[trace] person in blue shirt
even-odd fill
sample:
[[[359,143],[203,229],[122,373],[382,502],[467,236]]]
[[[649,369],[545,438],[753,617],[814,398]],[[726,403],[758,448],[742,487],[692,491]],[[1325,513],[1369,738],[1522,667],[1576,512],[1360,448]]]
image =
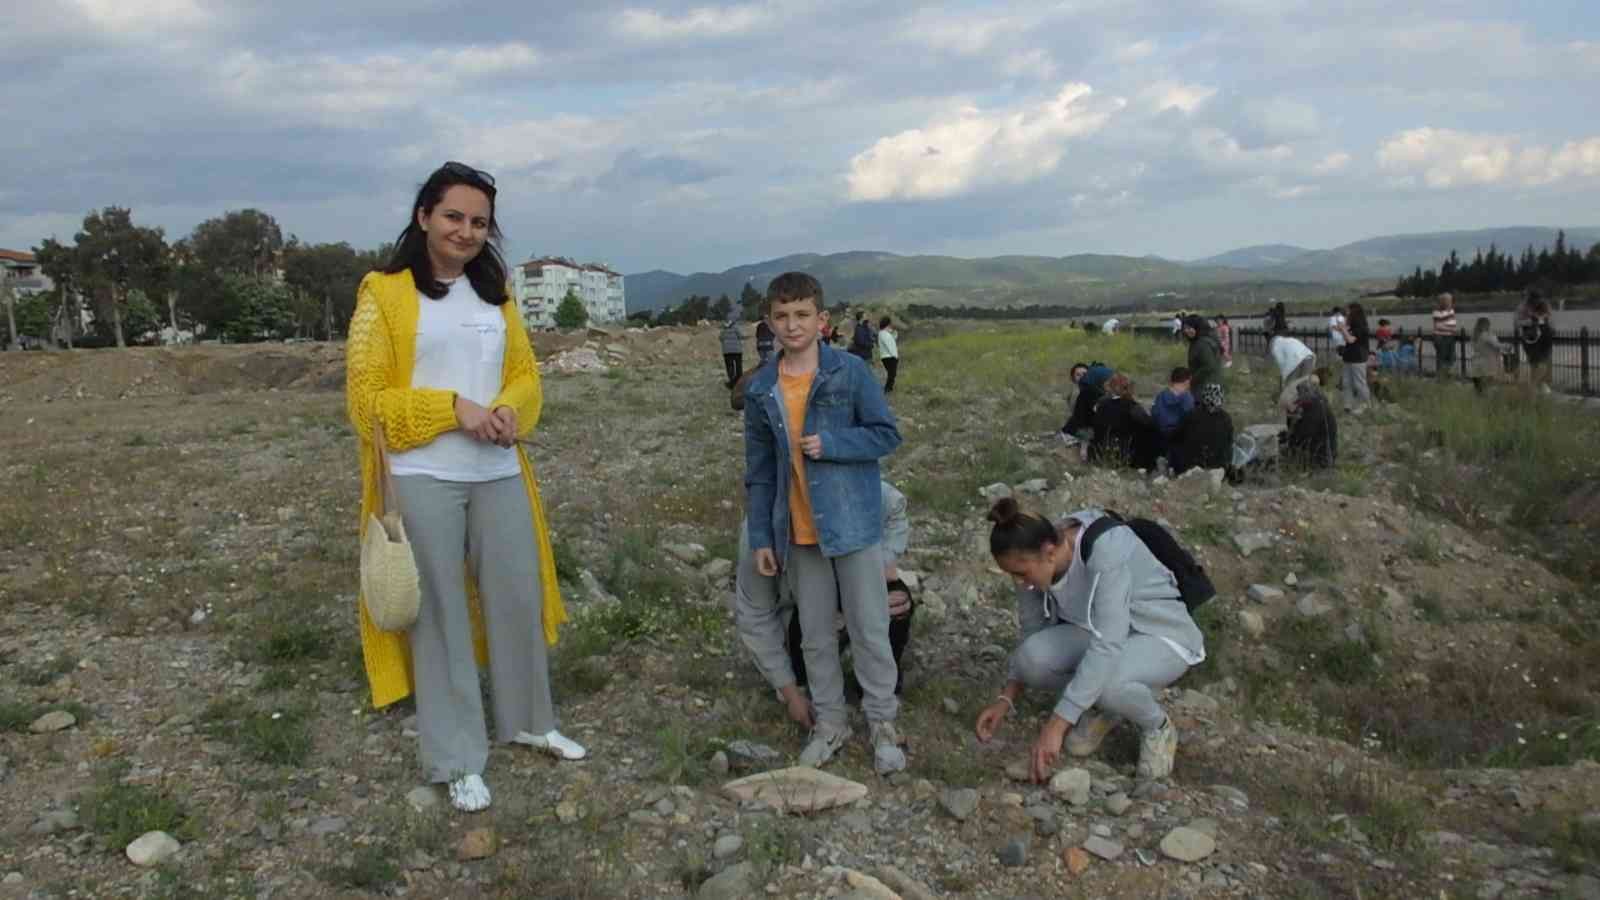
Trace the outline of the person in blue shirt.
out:
[[[1179,366],[1172,370],[1169,380],[1169,386],[1156,396],[1152,405],[1151,414],[1160,432],[1169,470],[1176,472],[1183,468],[1179,443],[1174,439],[1184,420],[1195,409],[1195,398],[1191,391],[1192,373],[1187,367]]]

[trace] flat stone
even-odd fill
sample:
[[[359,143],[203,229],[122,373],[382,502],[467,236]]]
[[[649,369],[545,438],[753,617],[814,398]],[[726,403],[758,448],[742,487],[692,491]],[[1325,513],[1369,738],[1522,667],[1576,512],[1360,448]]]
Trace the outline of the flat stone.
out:
[[[29,729],[32,733],[39,734],[58,732],[71,727],[77,724],[77,719],[72,713],[62,710],[54,710],[41,715],[30,724]]]
[[[1253,584],[1247,590],[1247,595],[1249,599],[1257,603],[1266,603],[1284,599],[1285,591],[1275,587],[1263,584]]]
[[[744,839],[740,835],[730,833],[719,836],[714,843],[712,853],[714,858],[720,860],[734,856],[744,847]]]
[[[1049,489],[1049,483],[1047,479],[1041,478],[1035,478],[1023,482],[1014,486],[1015,493],[1034,494],[1041,494],[1046,493]]]
[[[738,771],[774,765],[782,761],[782,755],[776,750],[766,745],[746,740],[736,740],[725,746],[732,770]]]
[[[1215,819],[1208,817],[1203,817],[1192,820],[1184,826],[1192,830],[1201,832],[1214,838],[1218,835],[1219,823]]]
[[[745,900],[760,895],[761,887],[757,880],[757,871],[753,863],[746,862],[731,866],[702,883],[696,894],[697,900]]]
[[[1309,593],[1299,598],[1296,604],[1296,612],[1304,618],[1316,618],[1327,615],[1333,611],[1333,606],[1316,593]]]
[[[149,831],[133,841],[125,849],[125,853],[130,862],[137,866],[144,867],[154,867],[176,854],[181,848],[180,843],[170,835],[163,831]]]
[[[38,821],[31,826],[30,832],[36,835],[45,836],[79,828],[79,819],[77,813],[70,809],[59,809],[49,811],[43,814]]]
[[[703,545],[696,543],[669,543],[663,545],[662,549],[682,562],[690,564],[698,564],[706,559],[708,552]]]
[[[724,795],[737,802],[760,802],[780,813],[791,812],[810,812],[854,803],[867,796],[870,790],[865,785],[808,767],[797,766],[752,775],[725,784],[722,789]]]
[[[25,876],[19,871],[12,871],[5,874],[4,878],[0,878],[0,883],[11,885],[22,884],[25,880]]]
[[[348,825],[347,820],[341,817],[325,817],[311,824],[308,829],[309,833],[316,836],[325,836],[344,831]]]
[[[977,790],[971,788],[946,789],[940,796],[940,806],[952,817],[959,821],[965,821],[976,810],[979,798]]]
[[[1080,876],[1086,872],[1092,863],[1092,858],[1087,851],[1079,847],[1069,847],[1062,850],[1062,860],[1069,874],[1074,877]]]
[[[709,580],[720,580],[728,577],[733,573],[734,563],[726,558],[714,558],[703,567],[702,572]]]
[[[1095,856],[1108,861],[1113,861],[1119,858],[1124,852],[1122,844],[1114,840],[1096,835],[1091,835],[1083,844],[1082,849]]]
[[[1160,851],[1169,858],[1183,862],[1192,863],[1210,856],[1216,849],[1215,839],[1209,834],[1186,827],[1181,826],[1169,832],[1160,843]]]
[[[896,867],[886,865],[879,868],[877,873],[880,879],[892,889],[900,894],[903,900],[937,900],[937,897],[928,886],[910,877]]]
[[[1235,533],[1232,537],[1236,547],[1242,556],[1248,557],[1256,552],[1270,549],[1273,544],[1273,537],[1269,532],[1256,531]]]
[[[983,487],[979,489],[980,496],[988,501],[993,502],[1012,496],[1012,490],[1010,486],[1002,482],[996,482]]]
[[[1019,867],[1026,864],[1028,849],[1028,842],[1020,838],[1014,838],[1006,843],[998,852],[998,857],[1001,864],[1008,867]]]
[[[844,869],[844,875],[846,883],[852,890],[850,896],[866,900],[901,900],[900,896],[892,889],[877,878],[852,869]]]
[[[1079,768],[1061,770],[1050,779],[1049,788],[1052,793],[1065,799],[1074,806],[1083,806],[1089,802],[1092,778],[1087,770]]]
[[[1004,773],[1009,780],[1020,782],[1032,782],[1031,762],[1027,760],[1014,760],[1005,766]]]
[[[423,785],[414,788],[405,795],[405,802],[418,813],[425,813],[438,807],[442,800],[439,790],[431,785]]]
[[[1105,799],[1105,806],[1108,812],[1116,816],[1123,816],[1134,804],[1125,792],[1116,792]]]
[[[456,857],[459,861],[467,861],[484,859],[494,855],[498,848],[498,838],[493,828],[484,827],[470,830],[464,834],[457,848]]]
[[[1242,630],[1253,639],[1263,638],[1266,628],[1264,619],[1260,614],[1252,610],[1241,609],[1237,613],[1237,619]]]
[[[1212,785],[1211,790],[1215,795],[1236,806],[1247,809],[1249,805],[1249,797],[1245,792],[1235,787],[1227,785]]]

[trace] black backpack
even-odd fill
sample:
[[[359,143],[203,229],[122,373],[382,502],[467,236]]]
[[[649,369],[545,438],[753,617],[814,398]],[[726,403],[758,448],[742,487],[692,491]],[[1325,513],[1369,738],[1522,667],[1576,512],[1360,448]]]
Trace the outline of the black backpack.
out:
[[[1181,546],[1169,531],[1156,522],[1145,518],[1125,519],[1115,511],[1106,510],[1104,516],[1089,525],[1081,540],[1079,554],[1084,563],[1088,563],[1094,540],[1102,533],[1121,524],[1129,527],[1161,564],[1174,574],[1184,605],[1192,611],[1211,599],[1216,593],[1214,586],[1202,567],[1188,551]]]

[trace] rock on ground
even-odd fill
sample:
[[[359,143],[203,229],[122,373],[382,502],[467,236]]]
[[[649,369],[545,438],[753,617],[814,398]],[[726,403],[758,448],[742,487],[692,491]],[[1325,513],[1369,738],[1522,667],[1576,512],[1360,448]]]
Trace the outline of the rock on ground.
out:
[[[150,867],[156,866],[173,856],[181,849],[180,843],[170,835],[163,831],[150,831],[131,842],[125,849],[126,856],[135,866]]]
[[[1078,847],[1070,847],[1063,850],[1062,859],[1069,873],[1074,877],[1082,875],[1090,867],[1092,860],[1088,852]]]
[[[1253,601],[1259,603],[1265,603],[1280,600],[1285,597],[1285,592],[1278,588],[1263,584],[1254,584],[1247,589],[1247,596]]]
[[[735,801],[763,803],[779,812],[810,812],[854,803],[870,793],[865,785],[808,767],[790,767],[745,777],[723,785],[723,793]]]
[[[976,810],[979,798],[977,790],[972,788],[960,788],[945,790],[940,797],[940,805],[949,815],[957,820],[965,820]]]
[[[1160,848],[1163,854],[1172,859],[1183,862],[1194,863],[1209,856],[1216,850],[1216,842],[1212,836],[1191,828],[1181,826],[1169,832],[1160,843]]]
[[[1124,851],[1123,844],[1111,839],[1092,834],[1083,844],[1082,849],[1088,853],[1108,861],[1113,861],[1120,857]]]
[[[1052,793],[1069,801],[1072,805],[1081,806],[1088,803],[1092,780],[1089,771],[1079,768],[1072,768],[1056,773],[1050,780],[1049,786]]]
[[[746,900],[760,894],[760,887],[757,883],[756,868],[750,863],[746,862],[731,866],[704,882],[696,893],[697,900]]]
[[[1233,540],[1241,555],[1247,557],[1256,552],[1270,549],[1272,545],[1272,534],[1265,532],[1256,531],[1254,532],[1241,532],[1233,534]]]
[[[1238,610],[1237,617],[1240,625],[1247,635],[1255,639],[1263,637],[1265,630],[1265,621],[1259,613],[1251,610]]]
[[[457,848],[457,859],[463,861],[477,860],[487,858],[495,854],[498,848],[498,838],[493,828],[484,827],[468,831],[463,837]]]
[[[39,734],[58,732],[71,727],[77,723],[76,717],[72,713],[62,710],[55,710],[44,714],[36,719],[30,724],[29,729],[32,733]]]

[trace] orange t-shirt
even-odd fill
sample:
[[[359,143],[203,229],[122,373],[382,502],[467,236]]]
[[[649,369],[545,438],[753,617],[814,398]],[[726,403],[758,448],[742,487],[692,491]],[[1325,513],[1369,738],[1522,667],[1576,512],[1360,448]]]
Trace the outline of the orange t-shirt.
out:
[[[799,444],[803,434],[807,402],[815,371],[803,375],[792,376],[780,373],[779,384],[788,420],[787,430],[791,461],[791,473],[789,489],[789,508],[791,519],[791,542],[797,545],[816,545],[819,541],[813,518],[805,472],[805,460]]]

